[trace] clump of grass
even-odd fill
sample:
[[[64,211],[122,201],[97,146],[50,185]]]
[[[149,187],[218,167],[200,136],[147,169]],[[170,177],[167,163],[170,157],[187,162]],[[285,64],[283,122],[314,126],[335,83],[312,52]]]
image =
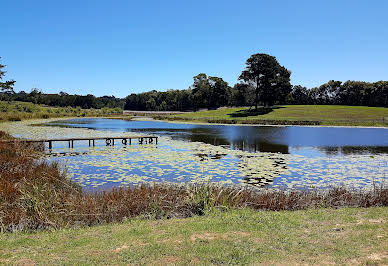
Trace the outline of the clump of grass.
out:
[[[335,188],[325,191],[259,191],[252,188],[230,187],[208,184],[186,186],[161,184],[132,186],[127,188],[117,188],[107,192],[91,193],[84,192],[79,186],[67,177],[65,172],[61,171],[59,165],[42,160],[40,151],[45,148],[41,145],[16,142],[0,142],[0,231],[32,230],[48,228],[55,228],[81,226],[87,226],[121,221],[131,217],[141,216],[150,219],[178,217],[189,217],[195,215],[203,215],[216,209],[248,208],[255,210],[298,210],[311,208],[332,207],[357,207],[388,206],[388,189],[383,187],[370,191],[350,191],[343,188]],[[0,132],[0,140],[13,139],[4,132]]]

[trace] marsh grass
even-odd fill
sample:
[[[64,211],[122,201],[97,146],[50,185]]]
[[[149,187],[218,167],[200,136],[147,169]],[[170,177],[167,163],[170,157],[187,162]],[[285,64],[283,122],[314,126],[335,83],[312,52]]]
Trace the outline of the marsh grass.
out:
[[[0,122],[11,121],[18,121],[30,119],[45,119],[61,117],[94,117],[116,115],[122,115],[122,109],[118,108],[87,109],[76,108],[72,107],[49,107],[31,103],[23,102],[14,102],[0,101]]]
[[[286,210],[298,210],[327,207],[359,207],[388,206],[388,189],[382,187],[369,191],[352,191],[341,188],[333,188],[328,190],[294,191],[290,192],[284,191],[257,190],[247,187],[222,186],[208,183],[188,186],[159,184],[149,185],[141,185],[124,188],[116,188],[110,191],[94,193],[89,193],[82,191],[81,187],[68,178],[57,163],[50,163],[42,159],[41,152],[45,147],[18,142],[8,143],[0,142],[0,230],[5,231],[33,230],[40,229],[87,226],[123,221],[132,217],[142,217],[148,219],[170,218],[177,217],[182,218],[205,214],[220,210],[236,209],[269,210],[275,211]],[[0,139],[11,139],[10,135],[0,132]]]

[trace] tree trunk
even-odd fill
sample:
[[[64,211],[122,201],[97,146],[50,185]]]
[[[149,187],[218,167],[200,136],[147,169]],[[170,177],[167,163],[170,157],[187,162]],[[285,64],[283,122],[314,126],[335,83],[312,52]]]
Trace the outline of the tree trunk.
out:
[[[255,93],[255,111],[259,110],[258,109],[258,104],[259,98],[258,100],[259,96],[258,98],[259,89],[259,86],[257,81]]]

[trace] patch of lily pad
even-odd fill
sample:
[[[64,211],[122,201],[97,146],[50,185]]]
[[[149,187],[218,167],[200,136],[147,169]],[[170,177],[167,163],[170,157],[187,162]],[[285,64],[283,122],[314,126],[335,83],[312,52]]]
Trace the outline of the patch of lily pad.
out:
[[[71,178],[86,188],[92,190],[108,189],[113,187],[135,185],[133,184],[162,182],[169,183],[202,183],[213,182],[232,185],[246,185],[269,189],[285,189],[290,190],[316,188],[321,189],[338,186],[342,186],[353,189],[371,189],[375,186],[380,186],[387,181],[388,165],[388,156],[384,154],[378,154],[371,156],[367,154],[345,155],[332,157],[323,155],[311,157],[295,154],[265,153],[259,153],[237,150],[232,150],[227,147],[195,142],[173,140],[168,137],[159,137],[158,145],[154,144],[139,145],[135,142],[131,145],[106,146],[104,141],[97,142],[95,147],[89,147],[87,141],[75,142],[74,149],[69,149],[66,143],[55,143],[51,154],[47,155],[48,160],[59,161]],[[24,121],[0,124],[0,130],[4,130],[17,137],[36,139],[40,138],[122,136],[126,133],[79,128],[49,127],[31,126],[31,124],[39,124],[43,121]]]

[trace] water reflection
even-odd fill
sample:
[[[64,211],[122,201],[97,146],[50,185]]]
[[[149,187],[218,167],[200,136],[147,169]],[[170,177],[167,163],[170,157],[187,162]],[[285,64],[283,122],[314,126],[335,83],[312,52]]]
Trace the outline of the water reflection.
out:
[[[319,147],[319,149],[327,155],[343,155],[362,154],[388,154],[388,146],[342,146],[336,147]]]
[[[149,134],[153,134],[161,136],[168,136],[175,140],[183,140],[193,142],[199,142],[214,145],[228,147],[232,149],[254,152],[270,152],[286,154],[291,153],[297,153],[302,150],[312,150],[326,155],[357,154],[388,154],[388,130],[376,128],[351,128],[329,127],[301,127],[291,126],[287,127],[281,126],[277,127],[273,126],[237,126],[215,125],[181,124],[157,121],[130,121],[107,119],[71,119],[73,120],[57,121],[51,124],[56,126],[60,125],[70,127],[126,132],[133,132]]]
[[[161,136],[157,145],[140,145],[136,142],[126,146],[120,143],[114,146],[105,146],[105,142],[96,142],[96,147],[90,148],[87,141],[77,143],[75,149],[70,149],[65,145],[54,145],[53,151],[59,155],[49,159],[67,166],[69,176],[88,190],[108,189],[119,186],[129,186],[134,184],[159,182],[186,183],[216,182],[222,184],[236,184],[247,183],[253,186],[278,189],[292,189],[325,188],[335,186],[345,186],[351,188],[372,188],[376,185],[386,184],[388,170],[387,151],[388,147],[386,129],[282,127],[226,126],[214,125],[187,125],[150,121],[125,121],[105,119],[86,119],[79,123],[75,120],[59,122],[66,127],[68,122],[71,128],[53,127],[30,127],[27,122],[2,123],[2,127],[14,135],[30,138],[105,136],[119,136],[126,132],[130,135],[150,133]]]

